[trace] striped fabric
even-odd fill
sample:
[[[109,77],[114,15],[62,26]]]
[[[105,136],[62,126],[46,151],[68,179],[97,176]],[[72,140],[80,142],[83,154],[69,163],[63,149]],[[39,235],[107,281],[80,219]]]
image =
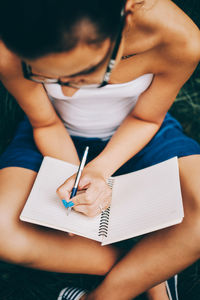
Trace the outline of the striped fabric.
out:
[[[175,276],[166,281],[166,287],[169,299],[170,300],[179,300],[178,295],[178,275],[175,275]]]
[[[86,291],[82,289],[78,288],[71,287],[67,287],[63,289],[60,293],[57,299],[58,300],[79,300],[82,296],[86,294]]]

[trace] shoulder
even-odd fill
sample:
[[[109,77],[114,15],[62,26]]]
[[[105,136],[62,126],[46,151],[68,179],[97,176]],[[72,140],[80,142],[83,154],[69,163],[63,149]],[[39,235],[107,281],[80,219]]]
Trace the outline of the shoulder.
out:
[[[175,59],[179,62],[184,61],[190,63],[195,62],[197,63],[200,59],[200,30],[187,15],[176,7],[175,6],[173,18],[169,19],[168,25],[162,25],[163,34],[163,38],[162,40],[163,44],[167,49],[171,49]]]
[[[169,60],[170,60],[174,63],[179,64],[183,63],[186,66],[190,66],[196,65],[199,63],[200,59],[200,32],[198,28],[197,29],[195,25],[188,28],[183,28],[182,30],[178,30],[172,35],[171,36],[171,40],[166,38],[164,41],[163,45],[163,49],[166,49],[166,52],[169,56]]]
[[[19,73],[21,73],[21,63],[19,58],[6,47],[4,43],[0,40],[0,79],[5,78],[18,76]]]
[[[137,14],[137,18],[142,25],[146,26],[146,28],[150,27],[156,34],[158,38],[157,41],[158,41],[157,46],[163,51],[164,55],[169,55],[169,59],[173,59],[177,62],[181,62],[185,61],[189,63],[198,63],[200,59],[200,30],[188,16],[178,7],[170,0],[152,0],[151,7],[144,8],[138,9]]]
[[[196,31],[194,29],[193,33],[191,30],[189,36],[184,36],[181,44],[183,53],[182,55],[182,59],[187,59],[187,61],[193,63],[191,62],[198,63],[200,60],[200,30]],[[181,52],[180,48],[179,51],[180,52]]]

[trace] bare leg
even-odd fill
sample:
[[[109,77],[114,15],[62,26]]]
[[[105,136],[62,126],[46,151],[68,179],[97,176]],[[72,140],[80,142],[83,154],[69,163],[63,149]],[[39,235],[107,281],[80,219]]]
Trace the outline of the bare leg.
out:
[[[117,264],[113,268],[99,287],[85,298],[88,300],[123,300],[132,299],[138,295],[182,270],[197,260],[200,256],[200,175],[200,156],[190,156],[179,159],[180,174],[185,214],[184,220],[181,224],[150,234],[142,240]]]
[[[169,298],[166,291],[166,287],[164,282],[150,289],[146,292],[146,296],[148,300],[169,300]],[[80,300],[86,300],[88,299],[87,297],[89,296],[85,295],[83,296],[82,296]],[[91,298],[91,295],[90,296]]]
[[[111,246],[107,247],[103,247],[97,242],[77,236],[69,237],[68,234],[59,231],[47,229],[43,227],[36,226],[20,221],[19,216],[37,174],[29,169],[13,168],[6,168],[0,171],[0,225],[1,229],[0,242],[0,258],[7,261],[22,264],[34,268],[59,272],[96,274],[101,275],[105,275],[119,258],[120,254],[118,250]]]
[[[169,298],[166,291],[166,287],[164,282],[152,288],[147,291],[147,299],[150,300],[169,300]]]
[[[23,207],[35,179],[36,173],[27,169],[17,168],[7,168],[0,171],[0,206],[1,218],[0,227],[1,225],[0,254],[1,258],[8,261],[25,265],[30,267],[61,272],[96,274],[103,275],[108,272],[119,256],[117,250],[111,247],[101,247],[98,243],[79,237],[70,237],[66,234],[58,231],[49,230],[21,222],[19,219],[19,215]],[[161,289],[159,288],[149,292],[149,299],[156,300],[161,294]],[[12,236],[12,239],[8,239],[8,236]]]

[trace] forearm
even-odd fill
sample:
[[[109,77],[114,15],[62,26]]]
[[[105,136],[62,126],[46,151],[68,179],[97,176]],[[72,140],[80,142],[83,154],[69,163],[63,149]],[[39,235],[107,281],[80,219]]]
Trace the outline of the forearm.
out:
[[[132,116],[128,116],[121,125],[111,139],[105,148],[92,162],[88,164],[88,167],[94,167],[100,171],[106,179],[110,176],[126,162],[132,157],[136,154],[149,142],[159,129],[160,124],[145,121],[135,118]]]
[[[118,129],[100,155],[88,165],[94,168],[105,177],[109,177],[126,162],[135,155],[151,140],[158,130],[167,112],[174,101],[181,87],[188,78],[192,68],[183,72],[182,67],[181,69],[177,63],[176,68],[171,66],[165,71],[155,75],[149,88],[142,94],[140,96],[132,112],[124,121]]]
[[[43,127],[33,128],[33,133],[35,142],[39,150],[42,154],[44,156],[48,156],[60,159],[69,162],[73,164],[79,164],[79,160],[77,152],[72,140],[67,131],[61,122],[57,121],[59,122],[54,123],[51,125]]]

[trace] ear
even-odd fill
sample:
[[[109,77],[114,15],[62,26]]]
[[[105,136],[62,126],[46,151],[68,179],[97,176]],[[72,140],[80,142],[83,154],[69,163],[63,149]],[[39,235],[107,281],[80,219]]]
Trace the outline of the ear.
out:
[[[131,24],[133,21],[133,16],[138,8],[139,8],[143,5],[145,1],[143,0],[127,0],[125,6],[126,22],[127,24]]]

